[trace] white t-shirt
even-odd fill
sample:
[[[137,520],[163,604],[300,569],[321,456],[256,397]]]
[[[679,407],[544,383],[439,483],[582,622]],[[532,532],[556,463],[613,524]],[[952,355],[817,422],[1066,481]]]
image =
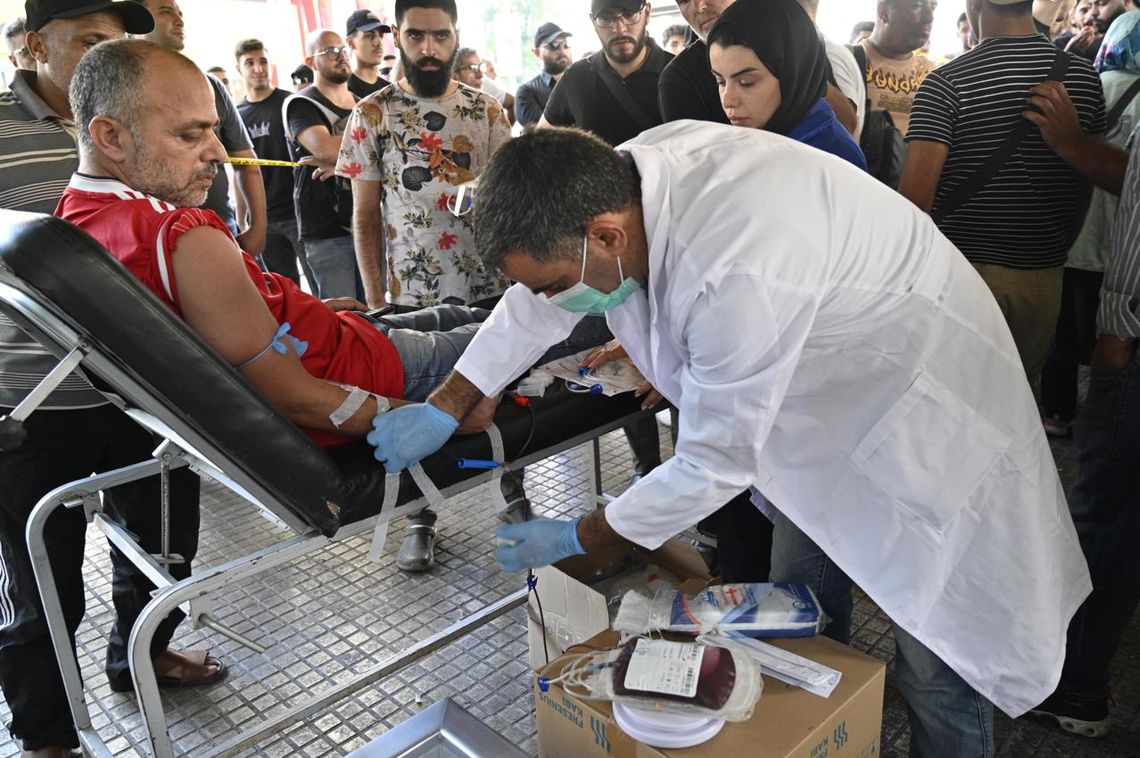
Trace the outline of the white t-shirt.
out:
[[[507,92],[492,78],[484,76],[482,82],[482,91],[494,98],[501,104],[505,104],[505,99]]]
[[[864,123],[866,103],[866,89],[863,75],[851,51],[843,45],[825,38],[826,49],[838,89],[855,104],[857,112],[857,127],[855,137],[857,141]]]

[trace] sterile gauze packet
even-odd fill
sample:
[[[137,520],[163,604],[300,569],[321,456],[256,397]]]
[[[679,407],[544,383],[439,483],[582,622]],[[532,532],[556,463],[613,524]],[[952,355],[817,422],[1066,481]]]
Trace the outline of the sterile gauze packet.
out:
[[[654,631],[671,631],[696,634],[717,632],[725,635],[738,634],[759,637],[787,637],[812,636],[818,633],[824,619],[815,596],[806,584],[792,583],[743,583],[710,586],[691,596],[677,590],[656,591],[651,598],[635,593],[627,593],[623,598],[613,625],[615,630],[633,634],[644,634]]]

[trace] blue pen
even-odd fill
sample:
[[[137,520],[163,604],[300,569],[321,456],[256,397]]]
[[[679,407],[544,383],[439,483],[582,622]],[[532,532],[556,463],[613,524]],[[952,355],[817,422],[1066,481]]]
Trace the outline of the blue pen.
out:
[[[478,469],[489,470],[497,468],[501,465],[497,462],[492,460],[460,458],[458,461],[458,468],[463,469]]]

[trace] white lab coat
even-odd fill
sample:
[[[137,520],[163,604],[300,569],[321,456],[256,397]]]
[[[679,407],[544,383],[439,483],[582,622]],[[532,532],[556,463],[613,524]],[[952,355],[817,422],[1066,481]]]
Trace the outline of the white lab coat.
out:
[[[822,548],[891,618],[934,651],[976,689],[1013,717],[1050,695],[1061,675],[1067,623],[1092,586],[1054,465],[1011,334],[984,282],[928,218],[906,200],[843,161],[771,133],[682,120],[656,128],[625,144],[640,172],[650,265],[649,287],[606,315],[609,325],[644,375],[681,411],[676,455],[610,504],[605,515],[617,533],[650,549],[717,509],[744,488],[756,487]],[[455,368],[488,395],[499,391],[551,345],[564,338],[581,316],[560,310],[518,284],[509,290]]]

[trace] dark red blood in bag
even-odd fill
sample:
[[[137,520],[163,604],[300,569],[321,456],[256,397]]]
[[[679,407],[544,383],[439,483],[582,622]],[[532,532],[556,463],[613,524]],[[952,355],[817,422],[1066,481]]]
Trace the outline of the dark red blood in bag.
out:
[[[724,648],[705,647],[698,675],[697,691],[693,697],[631,689],[625,686],[626,675],[638,640],[634,639],[622,646],[614,668],[613,683],[615,695],[642,698],[648,700],[665,700],[692,705],[715,711],[724,707],[733,692],[736,676],[735,662],[730,652]]]

